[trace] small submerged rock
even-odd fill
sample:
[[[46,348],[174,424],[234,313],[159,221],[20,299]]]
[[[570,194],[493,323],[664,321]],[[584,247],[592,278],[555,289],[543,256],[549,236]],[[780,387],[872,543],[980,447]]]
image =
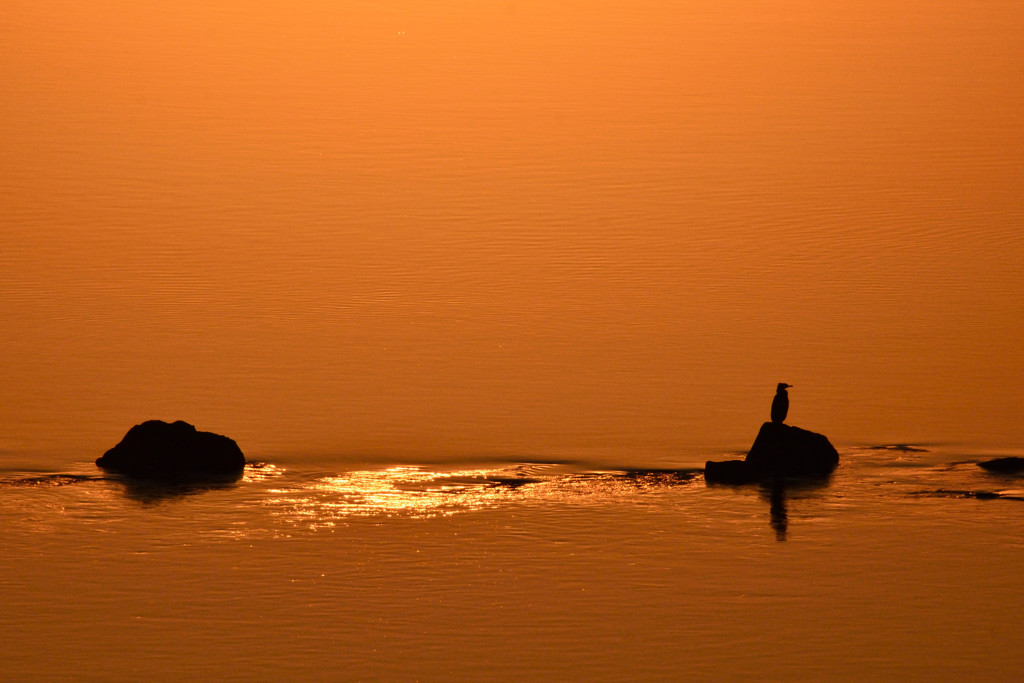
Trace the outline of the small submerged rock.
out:
[[[977,463],[980,467],[992,472],[1016,474],[1014,473],[1024,473],[1024,458],[1020,457],[1004,457]]]
[[[150,420],[131,428],[122,440],[97,460],[96,465],[106,470],[135,477],[164,481],[193,481],[238,479],[241,475],[245,465],[245,457],[235,441],[219,434],[198,431],[193,425],[183,421],[169,423],[158,420]]]
[[[871,447],[867,450],[882,451],[888,451],[910,453],[927,453],[928,449],[907,444],[898,443],[896,444],[889,444],[874,446]]]
[[[981,500],[992,500],[1004,497],[999,492],[978,490],[935,489],[937,490],[923,491],[917,495],[956,498],[971,498]]]
[[[762,426],[745,460],[721,461],[708,461],[705,466],[705,480],[714,483],[746,483],[776,478],[789,477],[823,476],[831,473],[837,467],[839,459],[838,452],[824,435],[776,422],[766,422]]]

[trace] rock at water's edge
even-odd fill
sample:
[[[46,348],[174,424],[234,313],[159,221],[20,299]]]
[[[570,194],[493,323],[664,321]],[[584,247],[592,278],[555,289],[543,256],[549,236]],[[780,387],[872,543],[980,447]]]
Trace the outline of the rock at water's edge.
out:
[[[780,477],[805,476],[821,476],[829,474],[837,467],[839,458],[837,451],[825,436],[800,428],[778,423],[766,422],[762,426],[744,461],[708,462],[705,467],[705,481],[731,483],[742,483]]]
[[[742,484],[757,481],[757,476],[744,460],[732,460],[728,461],[707,461],[705,465],[705,482],[722,483]]]
[[[979,466],[989,471],[1001,473],[1020,473],[1024,472],[1024,458],[1018,457],[1003,457],[978,463]]]
[[[819,475],[831,473],[838,464],[839,459],[838,452],[824,435],[788,425],[766,422],[762,426],[745,460],[756,471],[768,474],[780,473],[786,475]]]
[[[237,443],[228,437],[209,432],[199,432],[194,426],[183,421],[169,423],[158,420],[151,420],[131,428],[122,440],[97,460],[96,465],[107,470],[136,477],[166,480],[184,480],[238,478],[244,469],[245,458]]]

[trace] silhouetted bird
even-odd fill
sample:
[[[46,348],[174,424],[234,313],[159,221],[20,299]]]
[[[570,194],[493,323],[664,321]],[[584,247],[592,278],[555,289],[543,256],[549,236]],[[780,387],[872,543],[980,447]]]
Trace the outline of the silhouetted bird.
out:
[[[779,424],[783,423],[788,413],[789,403],[787,388],[793,386],[785,383],[778,383],[777,387],[777,391],[772,403],[771,410],[771,422]]]

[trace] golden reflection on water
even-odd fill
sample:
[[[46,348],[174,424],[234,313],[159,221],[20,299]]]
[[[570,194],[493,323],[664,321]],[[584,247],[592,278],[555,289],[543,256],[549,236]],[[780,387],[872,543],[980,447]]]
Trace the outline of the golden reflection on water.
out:
[[[268,463],[260,462],[248,462],[245,466],[241,482],[249,484],[263,482],[284,475],[286,469],[280,466]]]
[[[517,494],[522,483],[496,478],[496,470],[475,469],[441,472],[410,466],[396,466],[380,470],[357,470],[338,475],[321,477],[306,487],[299,489],[278,489],[273,492],[281,495],[270,500],[270,504],[282,508],[281,515],[314,528],[333,527],[338,522],[349,517],[387,516],[402,515],[417,517],[434,517],[490,507]]]
[[[348,518],[401,516],[416,518],[429,518],[481,510],[515,502],[579,503],[589,501],[607,501],[612,498],[665,488],[675,484],[689,482],[692,475],[686,472],[537,472],[537,466],[520,465],[508,468],[472,468],[442,471],[420,466],[395,466],[382,469],[355,470],[341,474],[320,477],[304,487],[273,489],[268,504],[278,509],[278,516],[310,529],[331,528]]]

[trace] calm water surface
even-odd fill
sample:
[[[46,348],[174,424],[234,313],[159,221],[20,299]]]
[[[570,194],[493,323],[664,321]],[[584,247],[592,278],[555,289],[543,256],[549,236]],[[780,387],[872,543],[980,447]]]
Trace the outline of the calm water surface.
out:
[[[849,449],[832,481],[775,493],[755,487],[708,487],[699,474],[590,469],[581,463],[466,462],[417,466],[339,465],[327,472],[307,460],[251,466],[238,486],[200,491],[158,489],[99,477],[86,465],[58,477],[7,473],[0,505],[3,527],[4,672],[14,678],[184,678],[365,680],[571,678],[602,680],[754,677],[759,679],[972,678],[1015,679],[1021,668],[1019,567],[1024,551],[1024,487],[1020,479],[990,476],[972,463],[950,463],[940,454],[895,449]]]
[[[800,677],[1010,678],[1021,669],[1022,481],[985,474],[974,463],[995,454],[1024,455],[1024,167],[1022,9],[1017,2],[555,2],[317,2],[35,3],[13,1],[0,24],[0,325],[0,525],[0,667],[5,678],[309,678],[330,679]],[[179,418],[235,438],[253,463],[239,484],[214,490],[167,492],[102,477],[91,463],[135,422]],[[783,492],[705,486],[697,468],[749,448],[779,380],[793,384],[789,422],[829,435],[844,458],[831,482]]]

